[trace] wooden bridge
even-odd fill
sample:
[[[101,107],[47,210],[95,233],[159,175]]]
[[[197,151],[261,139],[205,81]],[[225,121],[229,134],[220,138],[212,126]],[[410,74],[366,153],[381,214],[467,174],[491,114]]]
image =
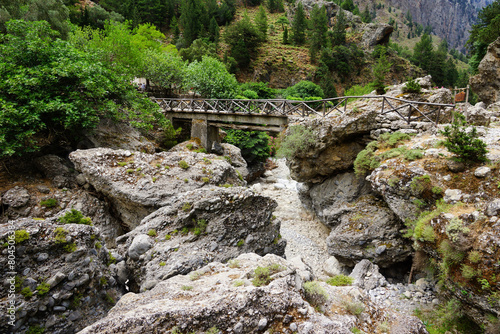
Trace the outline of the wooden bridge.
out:
[[[153,98],[159,105],[170,120],[181,119],[192,119],[191,137],[200,139],[205,149],[210,150],[214,141],[218,141],[218,127],[280,132],[288,123],[288,117],[292,116],[309,117],[326,117],[332,115],[341,115],[347,112],[348,103],[361,99],[375,99],[380,100],[380,114],[395,113],[403,120],[408,123],[416,121],[426,121],[438,125],[444,108],[454,108],[454,104],[442,104],[407,100],[388,96],[347,96],[328,99],[309,101],[299,101],[279,99],[257,100],[226,99],[176,98]]]

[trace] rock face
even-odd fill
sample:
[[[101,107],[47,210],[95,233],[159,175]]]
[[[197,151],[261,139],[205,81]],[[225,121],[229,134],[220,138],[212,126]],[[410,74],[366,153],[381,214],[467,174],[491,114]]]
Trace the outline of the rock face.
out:
[[[279,236],[280,222],[272,218],[272,213],[276,206],[276,202],[266,197],[254,195],[250,190],[238,187],[225,189],[215,188],[200,189],[173,197],[170,203],[145,218],[137,228],[118,239],[118,252],[125,259],[130,276],[130,282],[134,281],[140,291],[152,288],[157,282],[178,274],[187,274],[212,261],[226,261],[243,253],[252,252],[262,255],[272,253],[282,256],[287,242]]]
[[[9,236],[16,231],[19,239],[15,246],[15,265],[11,266],[8,262],[9,248],[3,246],[0,261],[0,267],[5,269],[0,273],[3,286],[0,293],[0,306],[5,310],[10,306],[9,301],[14,300],[15,316],[15,327],[8,326],[9,319],[4,311],[0,316],[0,332],[5,333],[23,333],[31,326],[37,325],[52,333],[74,333],[104,316],[121,294],[108,267],[109,255],[99,231],[95,226],[58,223],[55,218],[44,220],[22,219],[0,225],[0,240],[9,244]],[[9,290],[15,291],[15,299],[8,297]],[[20,238],[26,232],[26,238]]]
[[[469,82],[473,91],[480,97],[478,98],[487,105],[492,104],[496,102],[500,102],[500,36],[493,43],[489,45],[485,57],[482,59],[478,68],[479,74],[471,78]]]
[[[370,23],[363,26],[362,31],[363,29],[362,45],[368,50],[372,49],[377,45],[387,45],[389,41],[391,35],[394,29],[392,25],[386,24],[380,24]]]
[[[98,149],[80,150],[71,153],[70,157],[77,170],[81,171],[90,184],[98,191],[105,195],[112,203],[124,225],[131,229],[135,228],[144,217],[161,207],[168,204],[174,194],[189,191],[209,185],[240,185],[244,184],[232,166],[222,157],[193,152],[165,152],[154,154],[149,154],[124,150],[114,150],[106,148],[96,148]]]
[[[298,124],[302,125],[315,131],[316,137],[314,144],[298,152],[291,160],[287,161],[290,171],[291,176],[295,181],[318,183],[328,176],[337,172],[345,171],[352,166],[353,162],[357,155],[364,147],[361,141],[363,136],[368,134],[372,130],[376,124],[375,119],[377,115],[377,111],[369,111],[356,115],[345,115],[341,117],[310,119],[301,120]]]
[[[352,267],[362,259],[369,259],[380,266],[387,267],[406,260],[411,255],[411,245],[401,237],[400,230],[404,226],[383,201],[373,195],[370,184],[360,177],[355,176],[353,172],[339,174],[322,183],[302,190],[302,201],[309,204],[311,208],[322,222],[331,228],[331,233],[327,240],[328,253],[334,256],[344,265]]]
[[[223,332],[252,333],[276,330],[301,333],[349,334],[353,327],[361,328],[366,332],[375,332],[379,323],[386,321],[391,330],[402,327],[398,333],[411,333],[422,334],[426,333],[425,328],[418,319],[402,315],[367,302],[367,295],[357,287],[332,287],[323,282],[316,282],[317,289],[323,291],[321,295],[310,294],[295,266],[283,259],[274,255],[267,255],[263,258],[254,254],[243,254],[229,264],[214,262],[200,269],[196,278],[180,275],[161,282],[150,291],[140,294],[129,293],[123,297],[104,319],[84,329],[80,334],[167,332],[175,329],[190,332],[205,332],[212,328]],[[271,273],[269,284],[253,285],[256,267],[274,268]],[[362,302],[367,303],[360,315],[356,316],[348,312],[350,305],[358,305]],[[310,304],[322,309],[324,313],[317,312]]]
[[[102,119],[94,130],[86,136],[85,140],[80,143],[79,148],[90,148],[103,147],[115,149],[120,149],[143,152],[146,153],[155,153],[155,149],[154,144],[141,135],[138,130],[125,123],[120,123],[107,119]]]

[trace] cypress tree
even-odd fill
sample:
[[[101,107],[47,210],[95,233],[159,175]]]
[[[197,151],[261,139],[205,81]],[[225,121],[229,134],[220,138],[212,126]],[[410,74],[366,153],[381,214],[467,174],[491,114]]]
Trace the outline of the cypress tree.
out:
[[[317,53],[321,50],[322,47],[326,45],[328,26],[328,20],[325,7],[323,5],[320,9],[316,3],[311,11],[310,28],[310,54],[312,62],[315,62]]]
[[[335,24],[332,30],[332,42],[333,46],[344,45],[346,42],[346,34],[345,30],[346,26],[346,22],[345,15],[342,9],[339,9],[339,11],[337,15]]]
[[[305,14],[302,3],[299,2],[297,6],[296,12],[294,16],[294,19],[292,23],[292,40],[295,45],[301,45],[305,43],[305,33],[307,26],[307,22]]]
[[[283,38],[283,44],[289,44],[288,37],[288,27],[286,26],[284,27]]]
[[[198,38],[202,28],[200,19],[202,15],[201,11],[196,0],[189,0],[182,2],[181,13],[182,13],[179,20],[180,25],[182,28],[183,37],[184,41],[184,47],[189,47],[194,40]]]
[[[261,34],[261,38],[264,42],[267,38],[267,31],[268,27],[267,20],[267,15],[265,10],[263,6],[261,5],[260,4],[259,9],[259,10],[255,18],[255,25],[258,30]]]

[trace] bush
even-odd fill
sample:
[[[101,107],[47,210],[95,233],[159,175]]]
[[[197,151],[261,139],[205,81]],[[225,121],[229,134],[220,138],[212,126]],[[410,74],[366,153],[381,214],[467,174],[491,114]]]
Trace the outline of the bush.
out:
[[[352,277],[344,275],[340,274],[342,275],[336,275],[327,280],[326,283],[333,286],[344,286],[353,285],[351,284],[355,281],[354,280]]]
[[[421,93],[421,87],[414,79],[410,79],[403,88],[403,92],[406,93]]]
[[[45,207],[48,208],[52,208],[57,206],[58,204],[58,203],[57,199],[51,198],[50,199],[44,200],[40,202],[40,205]]]
[[[25,230],[16,230],[14,234],[15,237],[14,240],[16,244],[19,244],[26,240],[28,240],[30,236],[28,232]]]
[[[79,224],[92,225],[92,220],[88,217],[84,217],[82,213],[79,211],[75,209],[71,209],[70,211],[66,212],[66,214],[58,219],[60,223],[69,224]]]
[[[324,93],[320,86],[315,84],[312,82],[304,80],[284,90],[282,94],[284,98],[291,99],[288,97],[298,97],[303,99],[310,97],[320,97],[320,99],[323,99]]]
[[[31,287],[26,287],[21,290],[21,293],[25,299],[28,299],[32,297],[33,293],[30,288]]]
[[[277,157],[286,157],[287,159],[291,159],[296,156],[297,153],[306,149],[315,143],[317,139],[314,131],[302,125],[294,125],[289,128],[288,133],[283,139],[279,148],[277,152]]]
[[[317,307],[319,307],[323,304],[328,300],[328,295],[324,288],[316,281],[311,281],[309,282],[305,282],[303,285],[305,293],[306,300],[307,300],[313,305]]]
[[[200,62],[196,61],[192,63],[187,67],[186,71],[184,84],[187,89],[190,89],[200,94],[202,97],[219,99],[232,98],[236,95],[236,91],[238,84],[234,75],[230,74],[223,63],[214,58],[203,56],[202,61]]]
[[[446,126],[444,130],[440,132],[447,138],[443,143],[446,148],[457,156],[456,159],[462,162],[483,162],[487,160],[486,155],[488,152],[486,143],[478,138],[479,136],[475,127],[474,127],[469,131],[467,131],[467,123],[464,116],[459,113],[454,113],[454,121],[451,126]]]
[[[189,164],[186,161],[182,160],[178,162],[179,167],[183,169],[187,169],[189,168]]]
[[[51,287],[50,286],[48,283],[44,282],[41,283],[41,284],[36,287],[37,292],[38,290],[38,295],[41,296],[43,296],[49,292]]]
[[[248,83],[244,83],[240,86],[240,90],[243,92],[250,90],[256,93],[258,97],[256,98],[261,99],[274,99],[276,96],[277,90],[269,87],[268,88],[268,83],[260,82],[246,82]]]
[[[269,268],[265,267],[262,267],[258,266],[254,271],[254,277],[251,283],[255,286],[261,286],[269,284],[271,281]]]
[[[224,141],[241,149],[241,153],[244,159],[250,164],[257,162],[264,161],[270,156],[269,136],[265,132],[257,131],[245,131],[241,130],[225,129],[227,135],[224,140]]]

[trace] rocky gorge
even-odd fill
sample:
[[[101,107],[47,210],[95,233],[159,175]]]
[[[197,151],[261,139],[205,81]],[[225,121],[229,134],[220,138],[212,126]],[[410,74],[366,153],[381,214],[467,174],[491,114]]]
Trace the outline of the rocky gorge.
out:
[[[407,123],[398,112],[381,113],[380,100],[360,99],[349,103],[346,114],[320,118],[292,118],[290,127],[298,126],[312,130],[315,140],[286,160],[275,160],[261,178],[247,184],[247,166],[237,147],[223,143],[221,155],[204,153],[195,141],[183,143],[166,152],[155,152],[154,145],[123,124],[118,131],[96,131],[73,152],[41,155],[32,160],[2,166],[0,238],[2,242],[0,304],[3,310],[13,306],[15,321],[5,312],[0,315],[0,331],[8,333],[157,333],[428,333],[424,322],[413,315],[427,309],[447,310],[470,320],[485,333],[498,333],[500,310],[500,204],[498,198],[500,159],[500,105],[493,101],[457,107],[473,122],[488,151],[488,163],[463,164],[452,160],[453,155],[443,145],[442,125],[424,120]],[[430,76],[418,79],[423,93],[404,93],[405,83],[389,87],[386,96],[445,104],[453,100],[448,89],[432,89]],[[442,123],[450,122],[454,116],[452,107],[443,110]],[[105,130],[115,125],[103,123]]]

